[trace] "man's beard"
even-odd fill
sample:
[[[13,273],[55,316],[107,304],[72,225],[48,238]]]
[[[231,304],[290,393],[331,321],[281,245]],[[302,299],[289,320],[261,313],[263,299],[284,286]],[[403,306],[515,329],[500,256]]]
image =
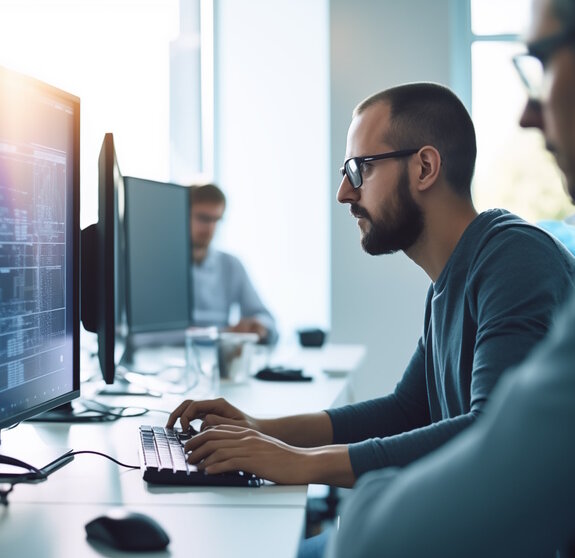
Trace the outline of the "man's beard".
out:
[[[413,198],[409,189],[409,178],[407,168],[404,168],[396,187],[395,208],[382,212],[384,217],[378,220],[373,220],[366,210],[353,204],[352,212],[355,216],[366,218],[372,226],[363,236],[361,242],[363,248],[368,254],[375,255],[390,254],[408,249],[415,243],[422,233],[424,225],[424,214]]]
[[[559,151],[553,143],[546,139],[545,146],[548,152],[553,156],[560,171],[562,184],[563,188],[571,203],[575,206],[575,164],[567,164],[568,161],[573,163],[573,157],[570,157],[564,152]]]

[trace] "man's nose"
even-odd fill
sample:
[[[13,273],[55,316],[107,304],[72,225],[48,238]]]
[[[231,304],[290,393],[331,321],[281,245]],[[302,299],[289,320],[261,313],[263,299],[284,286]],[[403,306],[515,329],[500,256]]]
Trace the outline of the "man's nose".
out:
[[[357,190],[353,188],[346,174],[344,174],[337,193],[337,201],[340,203],[352,203],[358,199],[359,195]]]
[[[543,130],[544,122],[543,124],[542,105],[538,100],[529,99],[526,104],[519,121],[520,126],[524,128],[536,128]]]

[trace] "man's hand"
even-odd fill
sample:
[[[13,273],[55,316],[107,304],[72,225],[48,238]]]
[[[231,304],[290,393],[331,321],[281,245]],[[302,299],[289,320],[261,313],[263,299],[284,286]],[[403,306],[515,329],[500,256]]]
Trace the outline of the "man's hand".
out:
[[[254,333],[258,335],[260,342],[266,340],[268,335],[268,330],[260,321],[255,318],[242,318],[236,325],[226,328],[226,331],[234,332],[239,333]]]
[[[259,430],[259,425],[257,420],[249,416],[230,404],[223,397],[211,400],[187,400],[180,404],[170,415],[166,426],[172,429],[179,418],[182,430],[187,430],[193,420],[199,419],[203,420],[202,429],[209,427],[220,425],[231,425]]]
[[[314,448],[302,448],[291,446],[277,439],[254,430],[231,425],[222,425],[204,430],[186,442],[184,449],[189,452],[188,461],[209,474],[214,474],[238,470],[246,471],[280,484],[297,484],[324,483],[350,487],[355,481],[346,446],[330,446]]]

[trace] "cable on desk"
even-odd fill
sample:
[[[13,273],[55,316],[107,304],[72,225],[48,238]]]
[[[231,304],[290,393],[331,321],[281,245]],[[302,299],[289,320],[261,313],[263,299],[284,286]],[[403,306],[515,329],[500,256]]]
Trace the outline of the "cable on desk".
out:
[[[0,473],[0,505],[8,506],[8,496],[13,490],[15,484],[24,483],[36,483],[45,481],[48,476],[45,472],[37,468],[32,465],[12,457],[4,455],[0,455],[0,464],[5,464],[16,467],[25,469],[29,472],[17,474]]]
[[[82,402],[86,410],[99,413],[105,416],[111,417],[115,417],[116,420],[120,418],[144,416],[151,410],[145,407],[125,406],[127,407],[110,406],[94,400],[83,400]]]
[[[16,474],[12,474],[0,473],[0,504],[5,506],[9,505],[8,496],[13,490],[16,484],[25,483],[37,483],[47,480],[48,474],[42,470],[22,461],[8,456],[0,455],[0,463],[28,469],[28,473]],[[51,465],[51,471],[58,469],[59,462],[69,460],[73,456],[84,454],[92,454],[104,457],[121,466],[130,469],[139,469],[141,465],[134,465],[126,464],[106,454],[92,450],[80,450],[66,453],[54,461]]]
[[[44,480],[48,477],[44,472],[32,465],[18,459],[4,455],[0,455],[0,464],[4,464],[25,469],[29,472],[14,475],[7,473],[0,473],[0,481],[14,478],[18,479],[21,478],[25,480]]]
[[[115,463],[123,467],[130,469],[140,469],[140,465],[132,465],[126,464],[104,453],[93,450],[81,450],[77,451],[73,451],[65,455],[68,456],[72,456],[84,454],[91,454],[100,456],[106,458]],[[62,456],[61,460],[62,459],[66,456]]]
[[[93,450],[80,450],[66,453],[59,457],[44,470],[38,468],[28,463],[12,457],[0,454],[0,464],[8,465],[28,470],[27,472],[18,474],[6,473],[0,473],[0,505],[6,506],[9,504],[8,495],[13,491],[15,484],[28,483],[38,483],[47,480],[50,473],[58,469],[61,462],[69,461],[72,456],[84,454],[92,454],[102,456],[123,467],[130,469],[139,469],[140,465],[134,465],[126,464],[104,453]],[[126,416],[139,416],[148,412],[148,409],[143,409],[145,412],[134,415],[125,415],[121,414],[117,415],[118,418]],[[128,407],[122,409],[128,409]]]

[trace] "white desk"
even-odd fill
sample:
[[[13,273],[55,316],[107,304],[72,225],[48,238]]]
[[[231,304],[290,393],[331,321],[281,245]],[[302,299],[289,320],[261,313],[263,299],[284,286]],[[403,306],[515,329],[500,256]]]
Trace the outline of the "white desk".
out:
[[[272,551],[275,558],[295,556],[304,525],[307,487],[267,485],[259,488],[172,487],[152,486],[144,482],[139,471],[125,469],[102,457],[91,455],[78,455],[73,462],[52,474],[46,482],[35,485],[17,485],[9,497],[10,505],[0,512],[0,556],[47,557],[122,556],[126,554],[94,546],[85,539],[84,524],[114,506],[121,506],[148,514],[157,519],[169,534],[171,541],[168,551],[144,556],[184,556],[195,554],[212,557],[235,556],[268,557]],[[292,350],[277,359],[284,364],[301,365],[315,380],[308,383],[280,383],[251,380],[245,385],[222,384],[222,395],[247,412],[257,415],[293,414],[327,408],[340,399],[347,386],[347,378],[341,374],[343,363],[353,372],[363,357],[362,346],[327,346],[322,349]],[[138,465],[138,428],[139,424],[165,424],[167,414],[152,411],[147,416],[121,419],[115,422],[98,424],[25,424],[3,434],[5,440],[30,439],[36,434],[49,445],[101,451],[125,463]],[[170,410],[182,400],[182,395],[167,395],[161,398],[139,397],[121,398],[122,404],[142,405],[159,410]],[[116,398],[105,398],[106,403],[113,403]],[[323,369],[331,370],[331,376],[324,373]]]
[[[162,525],[170,538],[170,544],[165,552],[127,553],[92,544],[85,538],[84,523],[109,510],[109,506],[94,504],[70,504],[66,505],[17,503],[10,506],[0,514],[0,551],[5,558],[75,558],[140,556],[150,558],[171,556],[176,558],[197,556],[206,558],[243,556],[250,557],[288,557],[293,558],[296,554],[303,525],[304,512],[299,508],[281,508],[267,509],[241,506],[193,507],[178,508],[165,505],[129,506],[129,508],[150,515]]]

